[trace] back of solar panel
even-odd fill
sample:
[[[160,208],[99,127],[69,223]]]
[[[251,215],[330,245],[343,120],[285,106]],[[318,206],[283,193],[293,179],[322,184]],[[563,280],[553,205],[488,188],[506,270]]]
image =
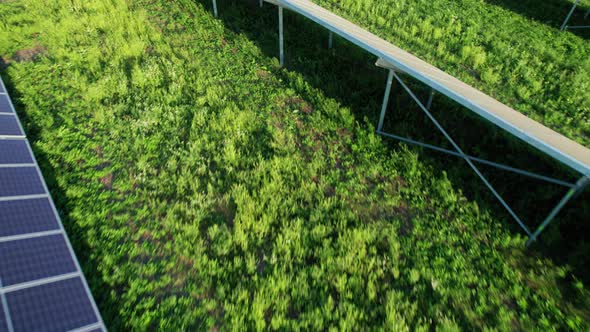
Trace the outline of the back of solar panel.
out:
[[[72,248],[34,156],[4,84],[0,77],[0,332],[41,331],[107,331]]]

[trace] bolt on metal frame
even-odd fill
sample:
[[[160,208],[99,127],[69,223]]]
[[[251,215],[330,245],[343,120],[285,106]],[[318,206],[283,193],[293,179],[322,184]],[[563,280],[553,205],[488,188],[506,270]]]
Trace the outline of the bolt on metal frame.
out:
[[[583,29],[590,28],[590,25],[572,26],[568,26],[567,24],[574,12],[578,5],[580,4],[581,0],[576,0],[576,1],[573,5],[561,26],[560,29],[562,31],[569,29]],[[584,19],[587,19],[590,15],[590,9],[584,14]]]

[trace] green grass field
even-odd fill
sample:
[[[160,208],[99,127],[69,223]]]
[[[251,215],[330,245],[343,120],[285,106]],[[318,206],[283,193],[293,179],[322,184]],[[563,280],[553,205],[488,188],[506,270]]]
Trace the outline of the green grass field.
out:
[[[486,196],[475,190],[467,196],[473,178],[463,178],[465,169],[424,155],[422,151],[391,143],[374,134],[374,121],[381,99],[385,74],[374,69],[363,52],[338,42],[336,54],[321,48],[323,31],[288,14],[289,69],[279,68],[276,58],[276,9],[266,5],[263,10],[240,1],[219,1],[222,20],[213,19],[208,2],[152,0],[28,0],[0,2],[0,54],[5,65],[2,72],[106,323],[111,331],[180,330],[467,330],[588,330],[590,323],[590,294],[577,269],[538,250],[524,250],[525,238]],[[421,123],[410,117],[400,129],[419,131]],[[292,37],[309,32],[306,50]],[[403,98],[395,99],[400,115],[407,109]],[[570,223],[584,221],[583,213],[570,215]],[[438,105],[452,114],[452,106],[441,100]],[[585,195],[581,204],[579,211],[589,211]],[[569,131],[581,137],[582,124]]]

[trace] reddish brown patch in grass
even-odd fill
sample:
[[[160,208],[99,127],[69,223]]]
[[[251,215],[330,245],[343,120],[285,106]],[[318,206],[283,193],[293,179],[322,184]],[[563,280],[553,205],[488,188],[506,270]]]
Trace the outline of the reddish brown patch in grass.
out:
[[[256,69],[256,75],[260,78],[264,80],[268,79],[270,75],[270,72],[267,71],[262,69],[258,69],[257,71]]]
[[[19,50],[15,53],[14,57],[15,61],[20,62],[25,62],[32,61],[36,59],[42,55],[47,53],[47,48],[44,46],[38,44],[34,46],[34,47],[26,49]]]
[[[94,149],[95,152],[99,158],[102,158],[103,156],[104,151],[102,145],[101,147],[100,145],[95,148]]]
[[[111,173],[110,173],[106,175],[102,177],[101,176],[100,182],[104,187],[106,189],[111,190],[112,188],[114,177],[115,176]]]
[[[300,97],[296,96],[297,97],[291,97],[286,100],[287,104],[293,105],[294,106],[300,109],[303,113],[308,115],[312,113],[313,112],[313,108],[306,101]]]

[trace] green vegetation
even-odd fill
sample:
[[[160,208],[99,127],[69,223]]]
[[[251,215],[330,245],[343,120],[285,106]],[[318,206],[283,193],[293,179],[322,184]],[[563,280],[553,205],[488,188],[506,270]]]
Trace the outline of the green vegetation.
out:
[[[590,327],[590,293],[568,268],[523,248],[525,238],[506,228],[506,222],[491,210],[468,200],[448,177],[423,160],[418,152],[402,147],[391,148],[375,134],[371,122],[315,87],[317,82],[299,72],[278,68],[277,60],[264,54],[265,45],[257,45],[243,26],[262,24],[268,15],[234,1],[224,13],[243,14],[240,23],[215,20],[206,6],[189,0],[110,0],[29,0],[0,3],[0,54],[8,65],[3,73],[25,126],[102,313],[111,330],[368,330],[584,330]],[[351,90],[350,98],[357,98],[372,108],[381,101],[368,102],[362,91]],[[325,65],[313,60],[301,60],[312,69]],[[274,31],[260,33],[275,40]]]
[[[439,0],[434,1],[390,0],[379,1],[365,0],[313,0],[317,3],[368,29],[372,32],[481,90],[541,123],[586,146],[590,147],[590,65],[590,44],[587,39],[569,32],[559,32],[559,26],[571,7],[571,3],[566,1],[551,1],[465,0],[461,1]],[[585,24],[575,15],[571,24]],[[521,16],[518,11],[526,11],[525,16]],[[541,21],[529,19],[538,17]]]

